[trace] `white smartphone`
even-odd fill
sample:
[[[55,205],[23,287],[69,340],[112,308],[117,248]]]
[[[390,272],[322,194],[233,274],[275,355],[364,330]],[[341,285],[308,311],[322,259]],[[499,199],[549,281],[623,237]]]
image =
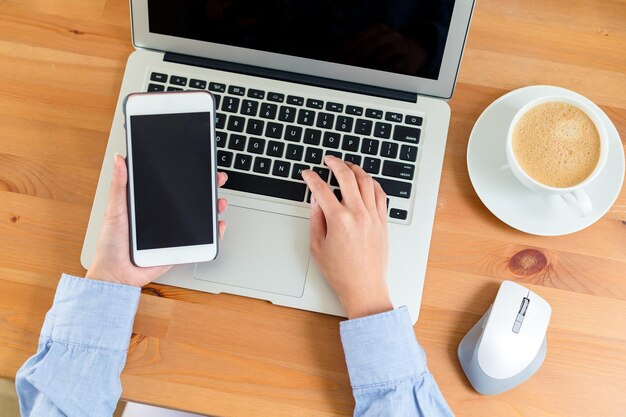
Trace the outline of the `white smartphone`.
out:
[[[135,265],[145,267],[150,266],[202,262],[215,259],[218,253],[217,222],[217,185],[214,98],[207,92],[168,92],[164,93],[140,93],[128,95],[125,104],[125,120],[127,147],[128,196],[131,260]]]

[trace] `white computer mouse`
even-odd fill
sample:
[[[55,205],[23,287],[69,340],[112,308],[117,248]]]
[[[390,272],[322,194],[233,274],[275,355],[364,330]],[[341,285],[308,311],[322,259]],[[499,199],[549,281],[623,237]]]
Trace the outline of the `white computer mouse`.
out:
[[[463,338],[458,348],[458,356],[463,369],[473,387],[481,394],[495,395],[511,389],[525,381],[537,371],[543,362],[547,351],[546,334],[551,314],[551,307],[545,300],[528,289],[511,281],[504,281],[501,285],[494,302],[482,317]]]

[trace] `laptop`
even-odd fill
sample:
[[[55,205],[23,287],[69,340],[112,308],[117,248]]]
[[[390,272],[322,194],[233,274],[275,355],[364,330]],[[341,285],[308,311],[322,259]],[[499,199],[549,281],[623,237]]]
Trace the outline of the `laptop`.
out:
[[[368,0],[359,3],[339,0],[302,1],[195,0],[131,0],[132,37],[135,50],[128,59],[81,255],[82,266],[90,267],[108,196],[115,152],[125,155],[123,99],[132,92],[203,90],[213,93],[217,103],[216,132],[219,170],[227,172],[230,179],[219,193],[231,203],[224,217],[229,225],[216,261],[176,266],[155,282],[213,293],[227,293],[267,300],[278,305],[342,316],[346,314],[309,254],[309,191],[298,173],[309,167],[326,180],[340,198],[337,183],[323,163],[323,155],[331,154],[360,165],[380,182],[388,197],[389,264],[387,281],[394,306],[407,306],[414,323],[418,318],[450,115],[447,100],[452,94],[472,13],[473,0]]]

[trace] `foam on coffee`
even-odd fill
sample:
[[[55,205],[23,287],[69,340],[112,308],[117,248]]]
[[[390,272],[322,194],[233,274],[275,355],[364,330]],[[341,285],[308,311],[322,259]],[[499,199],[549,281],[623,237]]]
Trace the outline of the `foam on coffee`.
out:
[[[547,102],[533,107],[520,118],[513,131],[512,140],[513,151],[516,159],[524,171],[538,182],[554,187],[565,188],[577,185],[591,175],[598,163],[600,156],[601,143],[598,131],[593,122],[584,112],[575,106],[561,102]]]

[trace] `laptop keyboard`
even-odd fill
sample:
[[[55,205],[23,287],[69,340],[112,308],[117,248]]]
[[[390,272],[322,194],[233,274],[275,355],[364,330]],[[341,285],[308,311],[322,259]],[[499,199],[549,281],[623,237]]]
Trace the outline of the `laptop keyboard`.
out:
[[[323,162],[323,157],[329,154],[359,165],[379,182],[389,197],[410,199],[415,172],[423,117],[295,95],[184,77],[179,75],[151,72],[147,91],[209,90],[216,99],[216,141],[218,149],[217,157],[219,170],[227,173],[229,178],[224,188],[298,202],[310,202],[310,194],[301,176],[302,170],[311,169],[331,185],[336,196],[341,199],[338,183]],[[407,209],[394,207],[388,200],[390,218],[402,221],[408,218]],[[398,204],[406,208],[408,204]]]

